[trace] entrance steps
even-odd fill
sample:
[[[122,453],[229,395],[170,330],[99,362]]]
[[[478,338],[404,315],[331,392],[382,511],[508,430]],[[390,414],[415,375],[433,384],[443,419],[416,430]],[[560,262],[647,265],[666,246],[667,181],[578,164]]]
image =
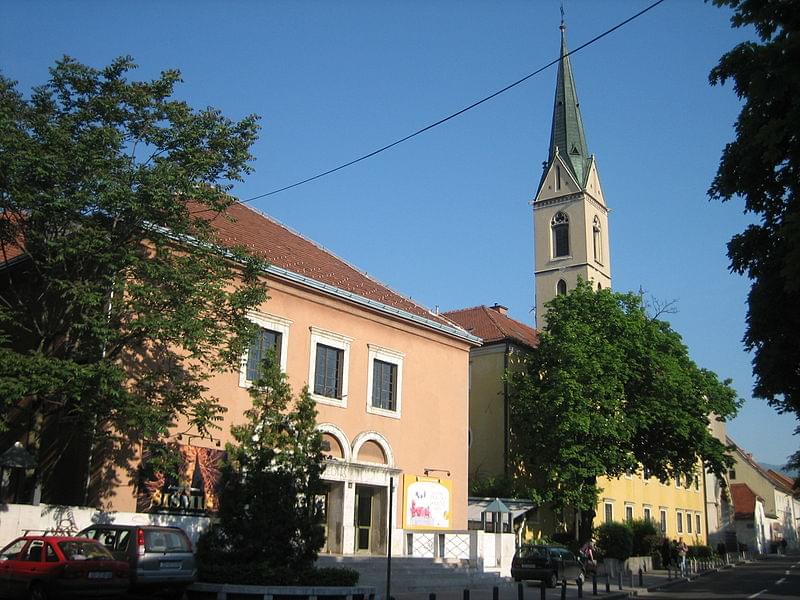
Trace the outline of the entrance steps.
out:
[[[502,587],[511,584],[511,580],[494,573],[481,571],[471,565],[465,560],[399,556],[392,557],[391,588],[392,593],[417,592],[434,592],[438,591],[489,588],[495,586]],[[373,586],[382,596],[386,586],[387,568],[387,557],[368,556],[320,555],[316,563],[317,567],[344,567],[356,570],[360,575],[358,586]]]

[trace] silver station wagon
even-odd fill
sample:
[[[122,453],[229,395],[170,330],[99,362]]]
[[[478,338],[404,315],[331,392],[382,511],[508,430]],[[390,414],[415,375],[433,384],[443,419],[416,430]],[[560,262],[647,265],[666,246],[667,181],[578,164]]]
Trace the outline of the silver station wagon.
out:
[[[142,525],[97,524],[89,527],[80,532],[81,536],[97,540],[102,544],[119,560],[124,560],[129,563],[131,587],[134,591],[146,590],[163,592],[169,597],[179,598],[183,596],[185,588],[196,580],[196,567],[192,544],[183,530],[177,527]]]

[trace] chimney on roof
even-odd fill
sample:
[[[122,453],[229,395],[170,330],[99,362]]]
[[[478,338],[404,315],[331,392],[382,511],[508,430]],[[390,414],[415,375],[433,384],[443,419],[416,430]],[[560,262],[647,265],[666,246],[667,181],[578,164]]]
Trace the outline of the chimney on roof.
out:
[[[494,310],[503,315],[507,315],[508,309],[506,306],[501,305],[497,303],[496,303],[490,307],[493,311]]]

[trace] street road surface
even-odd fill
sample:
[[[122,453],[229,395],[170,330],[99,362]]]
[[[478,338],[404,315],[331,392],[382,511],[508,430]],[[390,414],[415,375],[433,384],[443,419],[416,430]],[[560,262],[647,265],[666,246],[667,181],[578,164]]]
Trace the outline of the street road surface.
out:
[[[700,577],[691,582],[678,584],[663,591],[639,595],[650,600],[760,600],[800,599],[800,556],[779,556],[757,561]]]

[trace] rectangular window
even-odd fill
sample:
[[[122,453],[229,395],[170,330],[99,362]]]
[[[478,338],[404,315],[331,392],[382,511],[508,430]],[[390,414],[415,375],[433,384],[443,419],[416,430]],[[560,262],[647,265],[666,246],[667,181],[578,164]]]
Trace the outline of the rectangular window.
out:
[[[613,521],[613,504],[608,502],[604,503],[604,519],[607,524]]]
[[[632,522],[633,520],[633,506],[629,505],[625,505],[625,518],[627,522]]]
[[[736,479],[736,473],[735,469],[731,469],[728,473],[729,479],[734,480]]]
[[[344,354],[343,350],[322,344],[317,344],[317,348],[315,368],[314,393],[326,397],[340,399],[342,398],[342,381],[343,359]]]
[[[568,224],[560,224],[553,227],[554,247],[554,256],[557,257],[569,256],[569,228]]]
[[[397,368],[396,364],[391,363],[376,359],[373,362],[372,406],[378,408],[392,411],[396,409]]]
[[[652,519],[651,509],[648,507],[644,507],[643,512],[644,517],[645,521],[650,522]]]
[[[687,533],[691,534],[693,529],[692,516],[691,514],[687,513],[686,517],[686,521]]]
[[[695,517],[695,521],[696,525],[695,531],[698,536],[701,532],[701,515],[696,513]]]
[[[683,515],[680,511],[676,513],[676,518],[677,532],[679,533],[683,533]]]
[[[274,350],[274,359],[280,365],[281,333],[263,328],[260,328],[248,351],[246,370],[246,381],[251,382],[257,380],[260,374],[262,363],[270,350]]]
[[[661,511],[660,509],[660,530],[662,534],[666,534],[667,530],[667,511],[662,509]]]

